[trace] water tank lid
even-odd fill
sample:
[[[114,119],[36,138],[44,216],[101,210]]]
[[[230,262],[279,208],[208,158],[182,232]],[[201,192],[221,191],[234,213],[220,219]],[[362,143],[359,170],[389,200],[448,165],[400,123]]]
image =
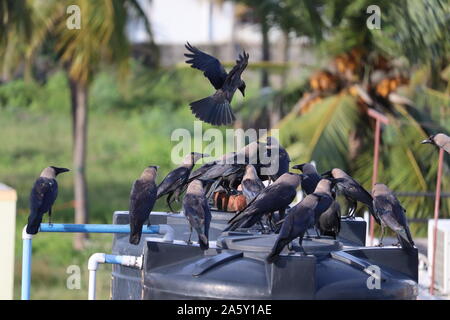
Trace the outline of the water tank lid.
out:
[[[254,252],[269,253],[271,250],[275,242],[278,235],[276,234],[256,234],[233,232],[225,233],[217,239],[217,247],[225,249],[250,252]],[[302,245],[307,254],[326,254],[335,251],[342,250],[342,245],[339,241],[329,238],[318,238],[314,237],[312,238],[304,238]],[[294,252],[295,251],[301,251],[297,241],[292,242]]]

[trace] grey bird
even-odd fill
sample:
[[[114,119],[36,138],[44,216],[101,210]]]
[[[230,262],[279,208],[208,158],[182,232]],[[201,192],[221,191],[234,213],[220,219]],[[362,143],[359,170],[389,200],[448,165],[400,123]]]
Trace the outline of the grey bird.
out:
[[[61,173],[70,171],[70,169],[51,166],[49,166],[42,171],[39,178],[35,181],[30,194],[30,213],[26,230],[27,234],[37,234],[44,214],[48,212],[49,218],[49,224],[51,224],[52,207],[58,195],[58,185],[55,177]]]
[[[292,169],[295,169],[303,171],[301,185],[302,189],[306,195],[313,193],[317,185],[321,179],[321,177],[317,171],[314,165],[310,163],[303,163],[305,164],[301,164],[293,166]]]
[[[282,225],[276,241],[273,246],[270,253],[266,258],[267,263],[273,263],[279,256],[284,247],[297,238],[299,238],[299,244],[304,254],[305,252],[302,243],[304,236],[308,229],[314,226],[316,213],[315,210],[321,197],[314,194],[309,194],[299,203],[290,209],[289,209],[286,217]]]
[[[129,205],[130,233],[129,242],[135,245],[139,244],[141,238],[142,230],[145,221],[148,220],[147,225],[150,226],[149,216],[157,199],[157,187],[155,182],[158,168],[158,166],[148,166],[143,171],[139,179],[135,180],[132,186],[130,194]]]
[[[172,213],[174,211],[171,205],[173,201],[179,201],[179,197],[184,187],[187,183],[192,170],[196,162],[200,159],[204,157],[208,157],[210,155],[195,152],[191,152],[190,154],[186,155],[182,163],[179,167],[168,173],[166,177],[163,180],[158,186],[157,195],[157,199],[167,194],[166,201]],[[174,200],[172,198],[174,195]]]
[[[192,113],[198,118],[203,121],[215,125],[228,125],[236,121],[230,104],[234,94],[238,88],[245,97],[245,92],[246,84],[241,78],[242,73],[248,65],[249,56],[245,51],[239,55],[238,60],[236,60],[236,64],[228,74],[219,60],[212,56],[203,52],[187,43],[185,46],[190,53],[184,55],[189,58],[186,62],[193,68],[203,71],[204,76],[209,79],[210,82],[216,90],[214,94],[210,96],[194,102],[190,103]]]
[[[405,214],[406,210],[402,206],[391,190],[384,184],[376,183],[372,190],[374,210],[379,215],[381,222],[382,233],[379,244],[381,247],[384,234],[384,228],[387,226],[396,233],[400,244],[403,249],[410,249],[414,247],[414,242],[411,235]]]
[[[289,172],[290,159],[289,155],[285,149],[281,145],[275,137],[269,136],[267,139],[267,143],[266,147],[267,151],[267,156],[274,159],[271,162],[271,166],[275,167],[276,171],[269,175],[270,181],[276,181],[279,177],[285,173]]]
[[[314,227],[316,231],[318,237],[320,237],[319,232],[321,228],[320,225],[320,221],[324,222],[323,221],[327,218],[322,216],[325,212],[333,218],[332,212],[328,212],[333,205],[335,201],[333,197],[333,193],[332,189],[333,189],[338,180],[331,178],[321,179],[317,185],[313,193],[311,193],[315,195],[320,198],[315,209],[315,223]]]
[[[191,232],[188,242],[189,244],[192,234],[192,230],[195,229],[198,235],[200,249],[205,250],[209,248],[209,244],[208,240],[211,215],[205,194],[202,180],[195,179],[189,184],[185,195],[183,199],[183,207],[184,213],[189,223]]]
[[[367,206],[370,213],[378,224],[381,224],[379,217],[375,213],[373,207],[373,199],[369,192],[364,189],[358,182],[349,175],[339,168],[335,168],[330,171],[324,173],[322,176],[329,176],[341,180],[338,184],[339,189],[342,193],[346,199],[349,204],[347,216],[354,217],[357,207],[357,201],[361,202]]]
[[[335,240],[341,229],[341,209],[339,204],[336,198],[335,192],[332,192],[333,196],[333,201],[329,208],[319,215],[318,219],[316,218],[315,224],[316,230],[320,231],[320,235],[329,236],[333,237]]]
[[[224,231],[233,231],[240,227],[243,228],[250,228],[256,223],[260,223],[263,216],[271,214],[276,211],[280,211],[280,219],[284,214],[285,210],[294,199],[296,196],[296,190],[300,183],[301,178],[298,174],[290,173],[285,173],[272,184],[261,191],[242,211],[238,213],[228,222],[229,224]]]
[[[444,149],[447,153],[450,153],[450,137],[442,133],[437,133],[439,134],[432,135],[427,139],[424,140],[420,143],[425,144],[431,144],[435,145],[440,148]]]
[[[241,185],[242,187],[242,191],[246,199],[246,202],[249,203],[266,187],[264,185],[258,176],[255,167],[250,164],[246,166],[245,173],[242,179]]]

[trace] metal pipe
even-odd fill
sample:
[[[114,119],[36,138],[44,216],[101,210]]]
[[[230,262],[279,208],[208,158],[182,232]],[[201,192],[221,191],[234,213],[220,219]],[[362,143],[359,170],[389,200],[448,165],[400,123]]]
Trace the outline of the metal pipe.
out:
[[[42,223],[40,226],[39,232],[52,232],[75,233],[104,233],[125,234],[130,233],[130,226],[128,225],[89,224],[52,224]],[[32,239],[33,235],[27,234],[25,225],[22,234],[23,243],[22,262],[22,291],[21,296],[22,300],[29,300],[30,298],[32,255]],[[149,227],[145,225],[142,230],[142,234],[164,234],[163,241],[168,241],[170,242],[174,240],[174,231],[172,227],[168,225],[152,225]]]
[[[372,189],[376,182],[377,182],[378,174],[379,152],[380,135],[381,127],[380,121],[377,117],[376,120],[375,136],[374,145],[374,161],[373,166],[372,185]],[[371,247],[373,245],[374,233],[374,227],[375,221],[373,216],[371,214],[370,221],[370,243]]]
[[[98,224],[54,224],[42,223],[40,227],[39,232],[54,232],[77,233],[115,233],[117,234],[130,233],[130,227],[128,224],[120,225]],[[151,225],[149,228],[146,224],[142,229],[142,233],[153,234],[160,233],[160,225]]]
[[[31,277],[32,249],[32,239],[33,235],[28,234],[26,231],[26,225],[23,229],[22,234],[23,246],[22,251],[22,272],[21,295],[21,300],[29,300],[30,298]]]
[[[88,296],[88,300],[96,300],[96,272],[100,263],[103,264],[107,263],[110,264],[118,264],[126,266],[135,268],[142,269],[143,261],[143,257],[132,256],[112,255],[107,254],[103,253],[94,253],[88,260],[89,279]]]
[[[367,112],[369,116],[375,119],[376,123],[374,143],[374,160],[373,167],[372,188],[377,181],[378,175],[379,150],[380,140],[381,127],[381,123],[385,124],[385,125],[389,123],[389,119],[381,113],[372,108],[368,108]],[[375,219],[371,215],[370,222],[370,245],[373,246],[374,231]]]
[[[432,252],[433,252],[432,259],[432,266],[430,290],[430,294],[432,295],[434,294],[435,274],[436,251],[437,239],[437,230],[439,213],[440,205],[441,181],[442,175],[443,160],[444,154],[444,149],[440,148],[439,149],[438,171],[437,174],[436,195],[435,200],[434,221],[433,236],[433,245]]]

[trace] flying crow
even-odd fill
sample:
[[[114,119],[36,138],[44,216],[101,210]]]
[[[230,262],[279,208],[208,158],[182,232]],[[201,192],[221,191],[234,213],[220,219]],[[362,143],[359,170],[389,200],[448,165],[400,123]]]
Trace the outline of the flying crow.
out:
[[[235,117],[231,108],[230,104],[236,89],[240,90],[244,97],[245,93],[246,83],[241,79],[241,75],[248,63],[249,56],[245,51],[240,55],[235,65],[228,74],[218,59],[201,51],[187,43],[185,46],[189,52],[184,55],[189,58],[186,62],[194,68],[201,70],[209,80],[216,90],[214,94],[210,96],[194,102],[190,104],[192,113],[198,118],[203,121],[215,125],[229,125],[235,121]]]

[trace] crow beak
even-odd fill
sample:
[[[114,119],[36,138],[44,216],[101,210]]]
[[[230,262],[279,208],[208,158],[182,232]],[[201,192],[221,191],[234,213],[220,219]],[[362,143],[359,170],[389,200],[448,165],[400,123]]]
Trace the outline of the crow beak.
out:
[[[429,139],[424,139],[426,140],[421,141],[421,144],[433,144],[433,141]]]
[[[66,172],[70,171],[70,169],[66,168],[53,167],[55,171],[56,175]]]
[[[202,154],[202,158],[206,158],[211,156],[208,154]]]
[[[304,168],[302,167],[306,164],[298,164],[300,165],[296,165],[292,166],[292,169],[301,170]]]

